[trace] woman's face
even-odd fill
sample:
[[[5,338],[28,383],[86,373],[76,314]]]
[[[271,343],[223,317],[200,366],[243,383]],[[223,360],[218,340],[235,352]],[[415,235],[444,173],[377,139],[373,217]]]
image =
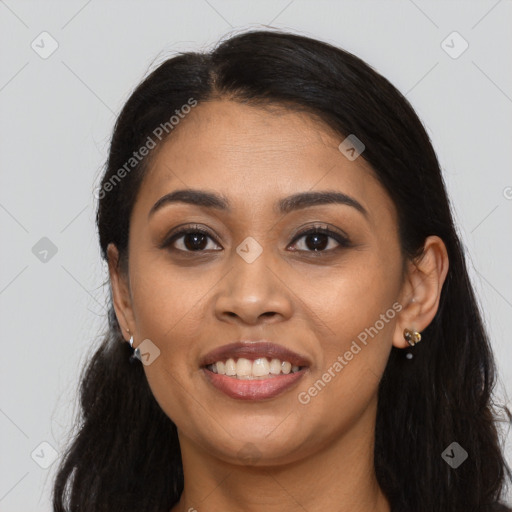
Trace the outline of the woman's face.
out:
[[[306,114],[277,109],[267,109],[221,100],[200,104],[183,119],[159,151],[141,187],[131,217],[129,243],[129,303],[118,319],[134,333],[134,347],[147,338],[144,370],[156,401],[177,426],[181,443],[236,464],[251,458],[257,464],[280,464],[311,455],[356,430],[355,426],[370,428],[375,416],[377,387],[398,329],[397,316],[402,300],[402,263],[394,205],[362,157],[351,161],[337,148],[343,139]],[[215,195],[227,205],[223,208],[207,202],[166,201],[153,211],[154,205],[165,195],[184,189]],[[243,340],[249,343],[264,339],[280,347],[258,346],[254,352],[229,350],[207,357],[214,349]],[[341,194],[351,199],[339,202],[307,199],[320,192]],[[332,230],[332,235],[322,233],[303,235],[312,228]],[[301,359],[281,353],[281,349],[295,352]],[[215,360],[225,364],[203,367]],[[264,374],[252,379],[238,378],[245,376]],[[301,368],[290,370],[287,361]],[[193,234],[178,233],[189,227]]]

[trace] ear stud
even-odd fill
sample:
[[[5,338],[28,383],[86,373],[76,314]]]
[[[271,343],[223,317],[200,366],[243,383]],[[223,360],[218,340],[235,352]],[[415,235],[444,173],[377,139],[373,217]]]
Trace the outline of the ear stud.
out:
[[[416,331],[405,328],[403,333],[404,339],[408,342],[410,346],[413,346],[419,342],[422,338],[420,333]]]

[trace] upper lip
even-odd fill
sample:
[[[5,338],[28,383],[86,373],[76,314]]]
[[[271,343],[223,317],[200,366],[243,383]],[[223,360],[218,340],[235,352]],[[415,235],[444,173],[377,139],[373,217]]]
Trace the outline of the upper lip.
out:
[[[309,366],[310,364],[307,358],[281,345],[276,344],[267,340],[249,341],[251,340],[242,340],[218,347],[211,351],[201,358],[200,365],[202,367],[231,358],[235,359],[243,357],[252,360],[265,357],[270,359],[276,358],[282,361],[287,361],[296,366]]]

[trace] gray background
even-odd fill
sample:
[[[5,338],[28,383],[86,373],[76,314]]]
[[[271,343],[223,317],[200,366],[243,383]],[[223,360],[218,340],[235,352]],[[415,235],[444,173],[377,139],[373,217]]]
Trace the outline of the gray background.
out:
[[[512,257],[512,175],[510,171],[512,130],[512,70],[510,65],[512,1],[330,1],[278,0],[249,2],[237,0],[40,2],[0,0],[0,155],[0,225],[2,236],[0,276],[0,317],[2,352],[0,359],[0,510],[9,512],[50,511],[49,493],[57,462],[52,463],[52,449],[62,452],[76,407],[77,378],[87,352],[97,345],[104,327],[106,266],[100,260],[94,224],[95,200],[93,190],[98,181],[116,114],[146,72],[178,50],[207,49],[221,37],[251,27],[271,25],[328,41],[360,56],[397,86],[412,103],[429,131],[442,166],[463,241],[469,253],[469,264],[497,356],[500,375],[497,400],[512,406],[509,395],[512,388]],[[470,46],[455,59],[441,47],[444,39],[452,55],[464,48],[452,31],[457,31]],[[44,257],[44,236],[58,249]],[[40,56],[51,49],[52,40],[40,33],[47,31],[59,46],[53,54]],[[508,461],[512,464],[512,435],[506,440]]]

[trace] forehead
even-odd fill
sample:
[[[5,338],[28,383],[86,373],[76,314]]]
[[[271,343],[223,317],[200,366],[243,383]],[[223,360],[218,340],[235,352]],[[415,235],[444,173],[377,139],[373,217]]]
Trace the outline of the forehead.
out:
[[[361,157],[351,162],[337,148],[344,138],[308,113],[289,110],[283,107],[257,107],[227,100],[218,100],[200,104],[182,119],[176,129],[161,146],[152,162],[139,193],[140,202],[148,212],[162,195],[176,189],[195,188],[217,192],[228,198],[232,210],[244,209],[273,207],[278,200],[286,196],[306,191],[323,190],[336,190],[355,197],[361,204],[380,203],[365,207],[369,212],[383,209],[393,214],[394,209],[389,197],[376,178],[373,170]]]

